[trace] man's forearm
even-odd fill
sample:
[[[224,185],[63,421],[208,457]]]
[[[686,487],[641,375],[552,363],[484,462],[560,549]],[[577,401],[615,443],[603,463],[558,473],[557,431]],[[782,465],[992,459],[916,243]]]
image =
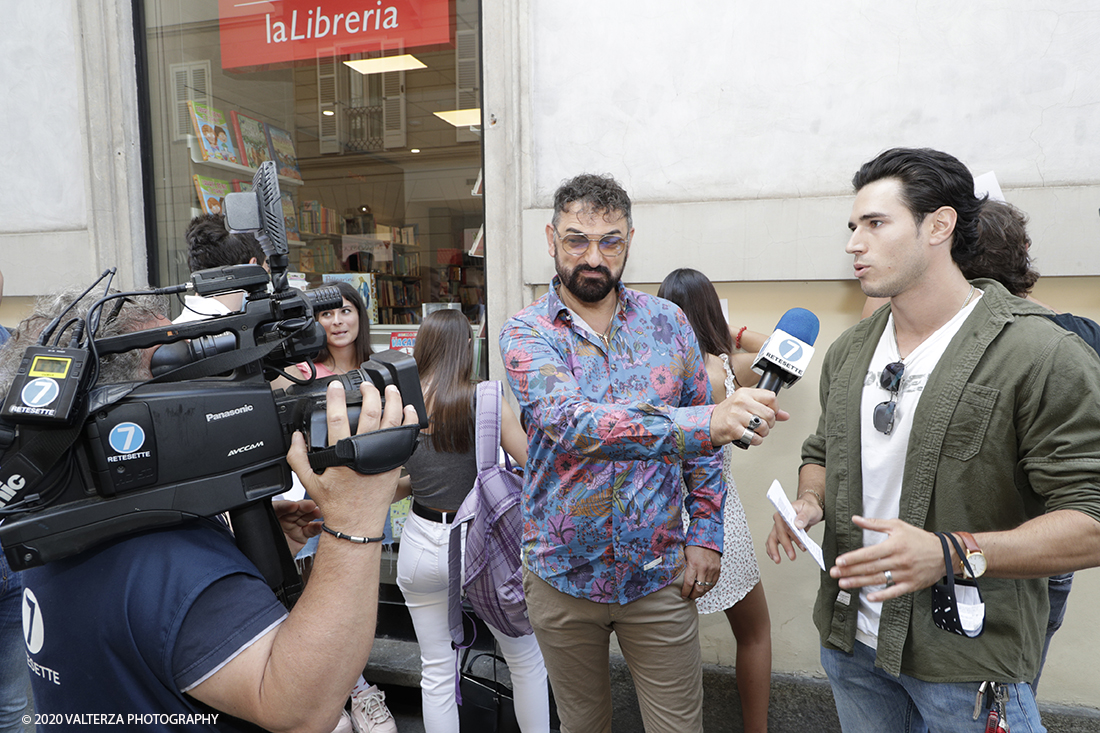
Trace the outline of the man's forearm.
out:
[[[1044,577],[1086,568],[1100,566],[1100,522],[1085,513],[1074,510],[1058,510],[1033,519],[1012,530],[999,532],[974,533],[975,539],[985,555],[988,565],[987,576],[1018,579]]]
[[[379,583],[380,543],[358,544],[323,534],[308,585],[286,621],[256,641],[189,693],[213,708],[257,724],[269,731],[331,731],[338,721],[341,708],[364,667],[373,644]]]

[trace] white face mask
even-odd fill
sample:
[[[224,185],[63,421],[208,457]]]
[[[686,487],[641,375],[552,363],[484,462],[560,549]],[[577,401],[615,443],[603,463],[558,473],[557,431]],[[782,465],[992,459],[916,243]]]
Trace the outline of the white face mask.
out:
[[[954,536],[946,533],[936,533],[942,544],[945,560],[945,576],[942,582],[932,585],[932,614],[935,625],[942,630],[972,638],[979,636],[984,631],[985,606],[976,580],[956,580],[954,574],[947,542],[951,541],[963,563],[968,564],[965,555]]]

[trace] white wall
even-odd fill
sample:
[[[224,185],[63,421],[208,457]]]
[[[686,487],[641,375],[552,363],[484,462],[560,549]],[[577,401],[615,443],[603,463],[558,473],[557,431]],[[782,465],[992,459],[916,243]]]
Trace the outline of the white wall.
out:
[[[4,196],[0,198],[0,266],[5,276],[4,293],[9,296],[30,296],[69,285],[88,284],[106,267],[118,267],[117,285],[129,286],[146,282],[133,36],[129,0],[76,3],[69,0],[42,0],[32,3],[10,3],[5,6],[5,21],[0,27],[0,59],[6,95],[0,109],[0,168],[4,176]]]
[[[883,149],[896,146],[935,147],[955,154],[977,174],[995,169],[1003,188],[1040,188],[1032,215],[1058,244],[1057,252],[1043,253],[1046,274],[1100,274],[1100,191],[1096,163],[1100,158],[1100,43],[1100,7],[1088,0],[1065,0],[1042,10],[1026,0],[985,0],[961,4],[944,0],[904,3],[790,1],[782,3],[672,3],[649,0],[606,0],[598,4],[568,0],[531,3],[530,145],[531,206],[546,207],[561,180],[583,171],[615,174],[639,204],[716,202],[684,217],[669,213],[655,220],[656,236],[688,245],[687,266],[699,266],[720,242],[728,261],[718,263],[717,279],[829,279],[841,276],[834,267],[820,268],[815,252],[824,234],[845,232],[846,218],[822,218],[826,205],[813,199],[846,194],[855,169]],[[671,260],[657,255],[643,275],[659,281]],[[1066,201],[1066,187],[1087,187],[1086,202]],[[752,261],[761,250],[778,256]]]
[[[928,146],[952,152],[978,174],[994,169],[1008,199],[1032,215],[1033,252],[1043,275],[1035,295],[1057,308],[1100,319],[1100,277],[1100,252],[1100,74],[1100,7],[1088,0],[1060,0],[1039,6],[1023,0],[888,3],[798,0],[781,3],[670,3],[665,0],[554,1],[484,0],[486,198],[490,333],[543,290],[553,272],[543,233],[559,182],[582,171],[615,174],[635,200],[636,237],[625,279],[652,293],[669,270],[687,265],[707,272],[730,303],[733,320],[767,332],[788,307],[803,306],[820,315],[822,351],[859,316],[863,301],[845,253],[851,177],[859,165],[890,146]],[[763,446],[740,455],[734,471],[758,549],[766,536],[772,511],[763,494],[773,477],[794,493],[801,441],[816,425],[818,364],[780,401],[793,416]],[[1098,705],[1100,680],[1094,672],[1100,641],[1092,611],[1100,602],[1100,569],[1078,573],[1064,628],[1055,639],[1040,692],[1040,701]],[[772,618],[775,671],[820,675],[818,635],[810,620],[817,584],[817,571],[808,559],[775,567],[760,551],[761,567]],[[724,619],[711,616],[702,625],[706,661],[733,664],[735,643]],[[494,354],[493,375],[502,376],[499,354]]]

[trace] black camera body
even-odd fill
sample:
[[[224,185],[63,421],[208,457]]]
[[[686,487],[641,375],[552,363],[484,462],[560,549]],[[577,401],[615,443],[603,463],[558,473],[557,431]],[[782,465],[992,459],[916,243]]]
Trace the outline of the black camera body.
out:
[[[93,406],[109,398],[111,392],[130,390],[123,399],[90,412],[70,455],[45,476],[40,485],[58,484],[60,491],[43,506],[8,518],[0,528],[0,539],[11,566],[19,571],[81,552],[102,541],[130,532],[168,526],[237,509],[284,492],[291,486],[290,471],[285,459],[294,430],[303,431],[311,449],[326,447],[325,389],[331,377],[287,392],[273,391],[260,373],[242,377],[128,385],[109,385],[89,395]],[[424,414],[415,362],[400,351],[383,352],[343,379],[352,421],[358,416],[358,382],[368,380],[381,390],[390,383],[398,386],[407,402]]]
[[[188,288],[204,296],[245,289],[247,298],[242,312],[96,340],[92,316],[97,305],[125,294],[104,297],[88,314],[87,343],[69,346],[87,350],[90,365],[105,355],[158,346],[151,363],[153,380],[97,386],[93,377],[81,384],[69,416],[58,414],[45,423],[39,414],[9,408],[45,400],[37,382],[24,398],[19,390],[10,390],[0,430],[0,537],[9,564],[18,571],[67,557],[123,535],[230,512],[238,544],[274,587],[283,585],[289,556],[268,499],[289,489],[292,477],[285,459],[294,430],[305,432],[313,461],[324,451],[329,465],[347,465],[363,473],[375,473],[403,464],[415,447],[416,431],[427,423],[415,361],[401,352],[389,351],[375,355],[353,373],[323,380],[297,380],[301,385],[273,392],[267,378],[294,364],[313,358],[325,341],[325,332],[313,315],[343,302],[336,287],[303,293],[286,285],[287,248],[274,165],[264,162],[254,180],[255,192],[229,195],[226,223],[234,230],[233,210],[246,213],[239,231],[259,231],[272,268],[269,293],[267,273],[257,265],[244,265],[194,273]],[[325,390],[333,378],[344,382],[352,425],[358,414],[359,382],[370,380],[381,392],[390,383],[399,387],[404,403],[416,407],[421,423],[344,439],[341,452],[326,448]],[[40,368],[46,376],[28,371],[21,383],[49,378],[50,363]],[[32,369],[33,357],[20,368]]]

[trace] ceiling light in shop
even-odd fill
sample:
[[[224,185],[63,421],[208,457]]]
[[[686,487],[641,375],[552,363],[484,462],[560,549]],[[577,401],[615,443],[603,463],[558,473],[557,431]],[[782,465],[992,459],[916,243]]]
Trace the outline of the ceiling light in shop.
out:
[[[335,114],[336,113],[332,110],[328,109],[322,111],[322,114],[326,116],[334,116]]]
[[[343,61],[343,63],[360,73],[365,75],[388,72],[412,70],[426,68],[425,64],[410,54],[404,55]]]
[[[456,127],[468,127],[479,126],[481,123],[481,112],[480,108],[456,110],[433,113],[438,117],[448,123]]]
[[[421,152],[419,148],[414,148],[409,151],[414,154],[419,153]]]

